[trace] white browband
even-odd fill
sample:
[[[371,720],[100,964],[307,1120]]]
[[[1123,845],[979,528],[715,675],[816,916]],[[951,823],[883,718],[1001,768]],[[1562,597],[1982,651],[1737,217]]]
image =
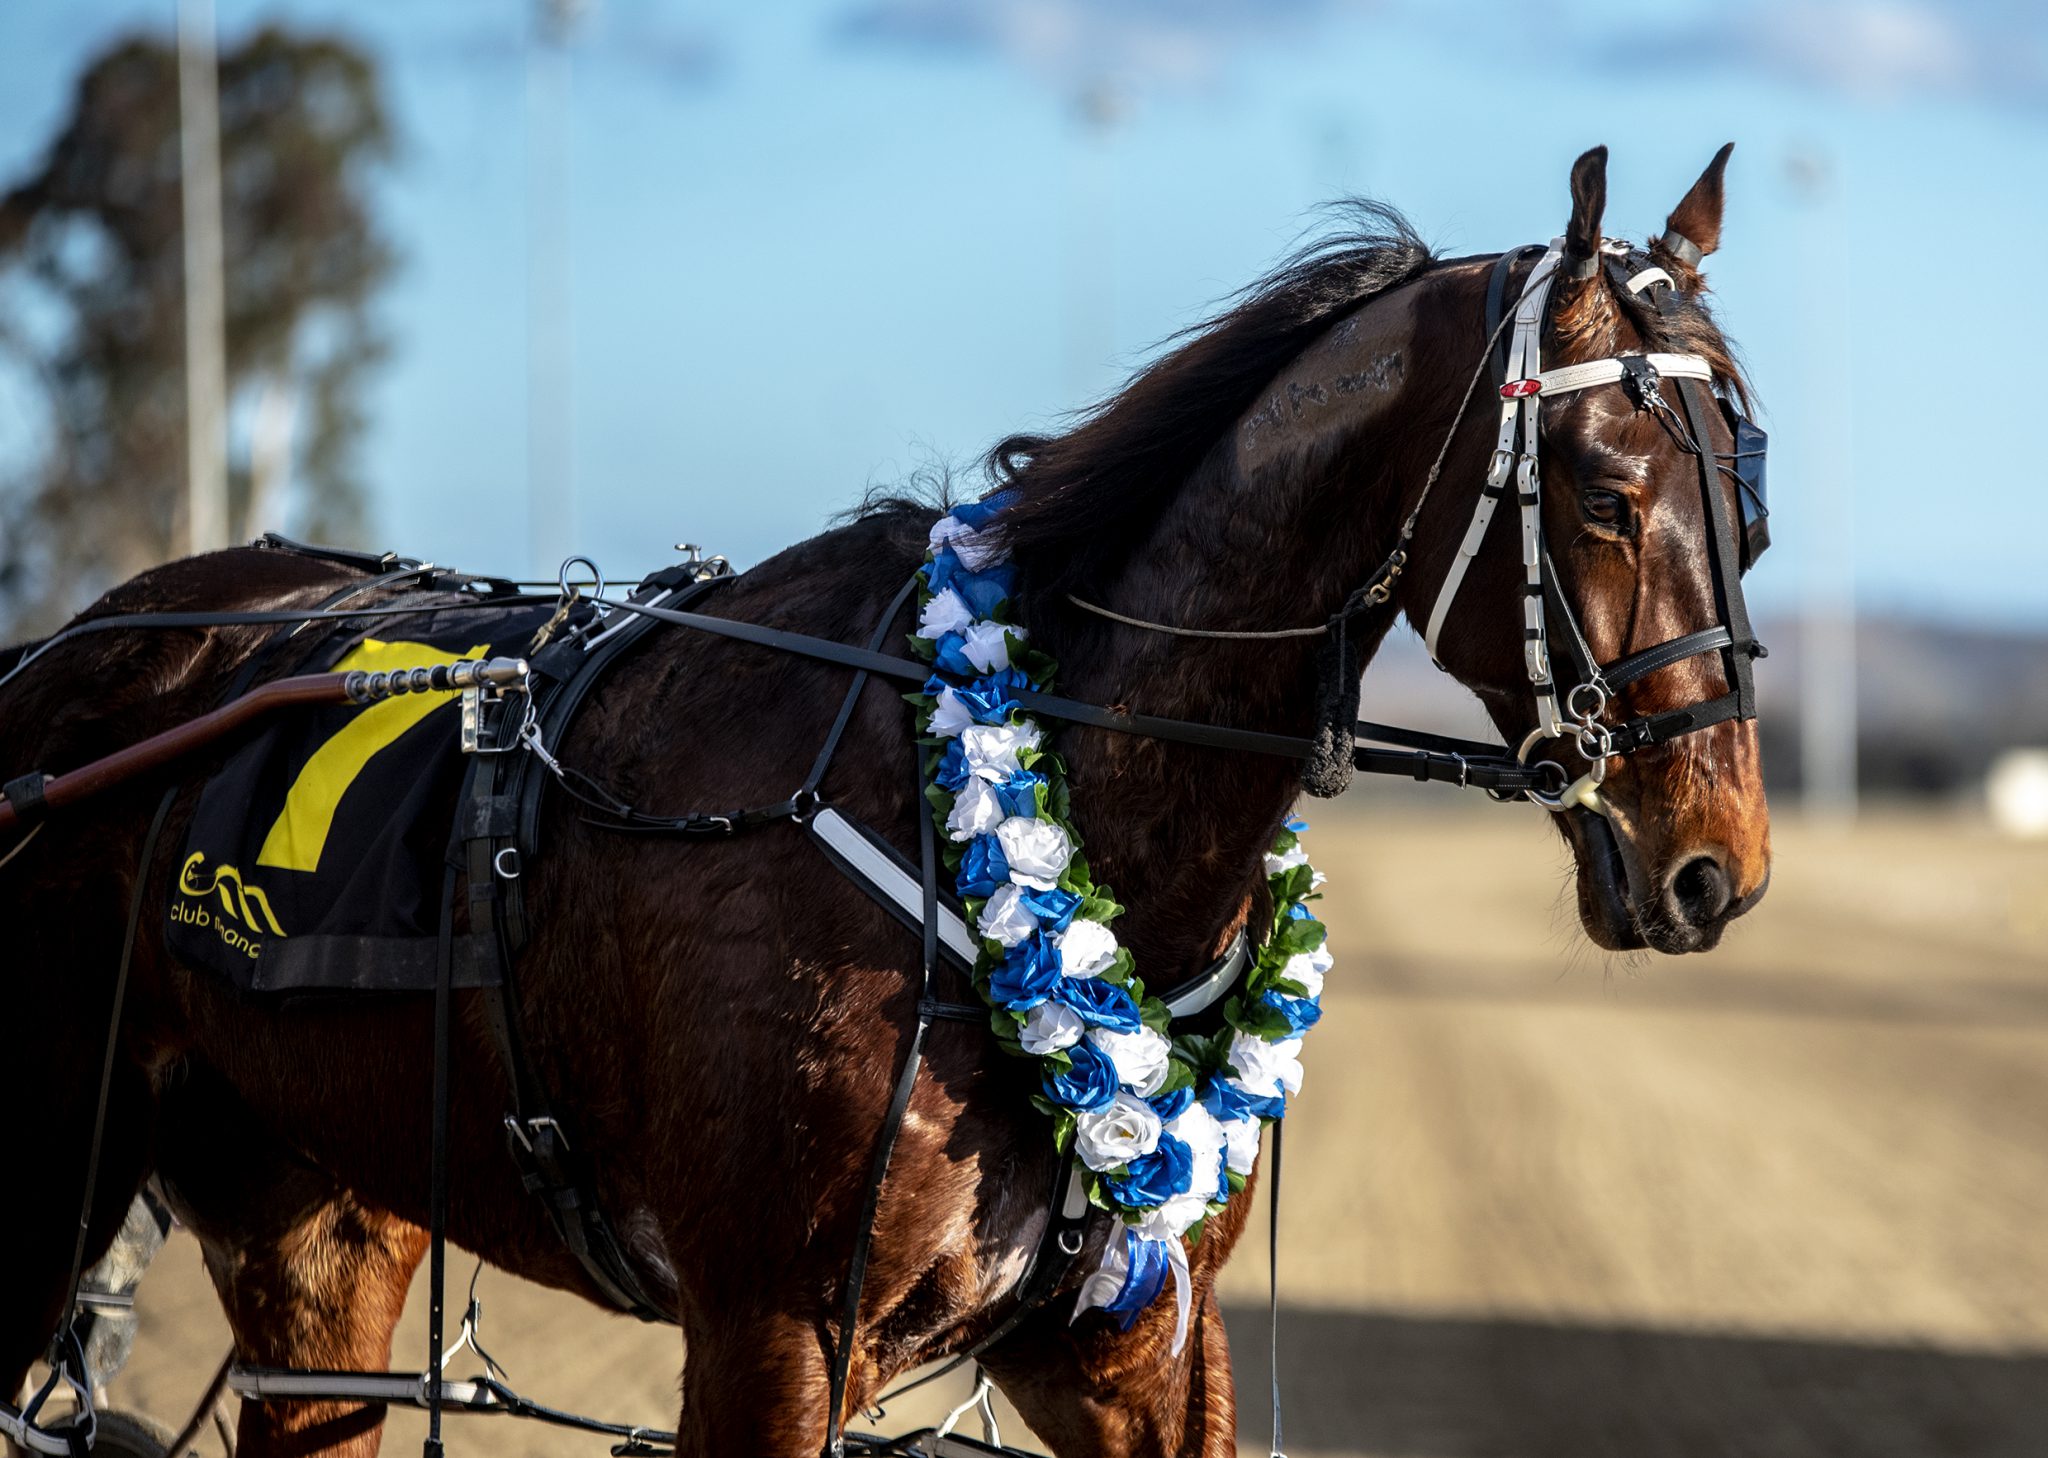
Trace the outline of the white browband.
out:
[[[1639,356],[1615,357],[1542,371],[1533,377],[1539,388],[1531,393],[1543,396],[1559,395],[1619,381],[1626,375],[1625,359],[1640,359],[1660,376],[1692,378],[1711,384],[1714,378],[1712,367],[1702,356],[1684,354],[1650,353]]]

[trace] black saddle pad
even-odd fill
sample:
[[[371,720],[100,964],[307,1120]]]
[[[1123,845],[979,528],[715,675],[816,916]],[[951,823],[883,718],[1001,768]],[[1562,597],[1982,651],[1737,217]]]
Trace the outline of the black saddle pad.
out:
[[[172,879],[167,911],[169,947],[182,962],[220,974],[245,993],[292,994],[431,989],[443,878],[457,798],[471,757],[461,752],[459,695],[446,692],[398,696],[364,707],[339,705],[283,711],[238,749],[203,789]],[[499,654],[524,655],[552,609],[521,605],[499,609],[434,610],[334,631],[295,672],[411,668]],[[458,937],[455,980],[465,986],[496,979],[495,961],[477,939]]]

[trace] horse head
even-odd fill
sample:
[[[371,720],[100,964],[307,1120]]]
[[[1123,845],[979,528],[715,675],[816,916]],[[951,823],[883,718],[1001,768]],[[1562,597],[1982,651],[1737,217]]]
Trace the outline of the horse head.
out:
[[[1439,491],[1417,515],[1410,619],[1427,630],[1436,659],[1472,690],[1525,761],[1557,765],[1554,822],[1575,853],[1578,907],[1587,934],[1603,948],[1688,952],[1713,948],[1729,923],[1758,902],[1769,879],[1769,832],[1747,659],[1762,653],[1750,638],[1739,578],[1761,546],[1761,435],[1746,425],[1747,392],[1726,341],[1701,303],[1703,260],[1720,241],[1725,147],[1669,216],[1664,234],[1645,251],[1603,239],[1606,149],[1598,148],[1574,165],[1570,223],[1547,259],[1509,257],[1498,350],[1512,354],[1513,307],[1545,260],[1554,264],[1547,297],[1536,309],[1542,383],[1533,368],[1495,368],[1504,400],[1522,387],[1539,443],[1535,536],[1496,525],[1459,571],[1472,513],[1469,494]],[[1528,479],[1499,457],[1489,471],[1468,424],[1445,477],[1484,475],[1501,494],[1503,518],[1527,503]],[[1691,359],[1698,376],[1661,379],[1631,361]],[[1606,360],[1626,367],[1594,384],[1575,383]],[[1492,423],[1484,390],[1476,413]]]

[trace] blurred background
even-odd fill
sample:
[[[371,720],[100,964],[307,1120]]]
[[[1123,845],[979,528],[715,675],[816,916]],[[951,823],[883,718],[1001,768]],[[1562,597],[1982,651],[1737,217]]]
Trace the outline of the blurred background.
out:
[[[1785,0],[1442,8],[1410,0],[449,0],[74,0],[0,8],[0,639],[47,631],[111,584],[164,557],[269,531],[544,576],[572,550],[633,577],[695,542],[744,566],[820,528],[869,489],[953,470],[969,492],[979,451],[1094,400],[1313,228],[1316,204],[1351,193],[1387,199],[1447,254],[1547,239],[1565,220],[1570,159],[1610,144],[1609,231],[1649,237],[1722,141],[1736,140],[1723,245],[1708,269],[1772,431],[1776,549],[1748,586],[1771,656],[1758,673],[1778,847],[1772,896],[1710,958],[1636,963],[1591,952],[1572,923],[1562,850],[1535,813],[1374,786],[1312,813],[1341,965],[1299,1113],[1281,1278],[1283,1376],[1296,1455],[2048,1453],[2048,593],[2048,481],[2037,361],[2048,318],[2031,245],[2048,230],[2048,16],[2025,0]],[[665,1425],[674,1413],[674,1343],[487,1272],[501,1356],[542,1393]],[[143,1291],[144,1343],[115,1393],[177,1423],[226,1342],[193,1250],[177,1240]],[[1471,732],[1477,713],[1402,634],[1367,677],[1371,717]],[[1245,1392],[1263,1387],[1263,1310],[1249,1241],[1228,1285]],[[492,1451],[590,1451],[572,1440],[494,1428],[469,1440]],[[1266,1421],[1247,1398],[1247,1451]]]

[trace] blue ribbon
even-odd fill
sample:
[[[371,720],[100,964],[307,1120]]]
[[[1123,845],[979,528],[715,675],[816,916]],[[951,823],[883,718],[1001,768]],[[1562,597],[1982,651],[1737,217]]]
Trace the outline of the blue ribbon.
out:
[[[1115,1297],[1101,1308],[1115,1319],[1122,1330],[1128,1330],[1138,1316],[1157,1298],[1165,1283],[1169,1270],[1165,1242],[1142,1237],[1126,1226],[1127,1271],[1123,1285]]]

